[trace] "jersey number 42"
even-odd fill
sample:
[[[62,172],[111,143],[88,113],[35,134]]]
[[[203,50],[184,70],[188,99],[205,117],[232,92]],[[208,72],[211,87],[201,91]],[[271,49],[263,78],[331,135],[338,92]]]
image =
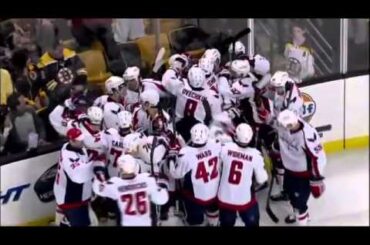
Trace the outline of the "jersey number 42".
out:
[[[208,165],[211,169],[211,173],[208,173],[204,161],[198,163],[195,176],[196,179],[203,179],[203,182],[207,183],[208,182],[213,179],[215,179],[218,175],[217,165],[218,163],[218,159],[217,157],[213,157],[215,158],[211,158],[208,162]]]

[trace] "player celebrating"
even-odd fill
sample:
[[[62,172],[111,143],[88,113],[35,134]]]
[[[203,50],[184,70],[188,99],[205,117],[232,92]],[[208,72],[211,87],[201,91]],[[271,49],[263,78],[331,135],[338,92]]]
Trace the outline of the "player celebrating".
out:
[[[67,131],[67,135],[69,142],[65,143],[62,148],[60,153],[58,169],[54,184],[54,193],[58,209],[62,211],[66,218],[70,226],[90,226],[89,209],[89,203],[92,192],[93,164],[88,157],[86,149],[83,145],[84,135],[80,129],[72,128]],[[61,223],[61,226],[66,225],[65,223]]]
[[[236,134],[233,139],[234,142],[227,143],[222,147],[221,154],[222,170],[220,186],[218,192],[218,201],[220,209],[220,226],[234,226],[238,212],[246,227],[255,226],[259,226],[259,211],[255,193],[251,192],[252,188],[253,175],[259,184],[264,183],[268,178],[267,173],[264,168],[264,162],[261,154],[257,149],[249,147],[249,143],[253,136],[252,128],[247,124],[241,122],[236,129]]]
[[[193,225],[202,226],[204,219],[204,214],[207,214],[208,222],[211,225],[216,225],[218,220],[218,213],[215,201],[216,201],[217,192],[220,178],[220,169],[219,156],[221,148],[220,144],[214,143],[208,141],[209,135],[209,130],[207,126],[203,124],[195,124],[191,130],[191,143],[187,146],[181,149],[178,155],[177,162],[173,159],[169,161],[169,167],[171,175],[177,179],[184,178],[183,191],[186,214],[186,220],[189,225]]]
[[[137,174],[137,164],[134,158],[129,155],[123,155],[118,158],[118,166],[120,170],[119,177],[113,177],[104,183],[94,178],[93,189],[96,194],[101,196],[110,198],[117,201],[121,215],[121,226],[152,226],[151,216],[150,201],[158,205],[164,205],[168,200],[168,192],[157,185],[154,178],[150,177],[148,173]]]
[[[162,77],[162,82],[166,82],[174,80],[181,80],[185,75],[186,77],[185,71],[189,64],[189,61],[187,56],[183,54],[175,54],[170,57],[170,58],[168,62],[169,63],[169,67],[165,72]]]
[[[118,124],[119,124],[117,115],[120,111],[124,110],[124,103],[125,105],[124,98],[127,93],[127,88],[125,83],[123,79],[117,76],[112,76],[106,80],[105,85],[106,93],[109,95],[104,95],[99,97],[94,101],[94,105],[102,108],[104,115],[104,120],[103,125],[105,129],[114,128],[118,130]]]
[[[326,164],[326,156],[324,151],[320,142],[320,137],[315,128],[296,115],[293,111],[285,110],[278,115],[278,122],[283,126],[278,128],[280,152],[285,171],[284,180],[284,187],[289,197],[290,202],[294,210],[294,214],[288,216],[285,220],[288,224],[297,221],[299,225],[306,225],[309,217],[307,202],[311,192],[314,198],[319,198],[323,193],[325,189],[323,171]]]
[[[148,89],[141,93],[140,96],[141,106],[137,107],[134,111],[133,116],[133,127],[135,131],[139,130],[145,132],[150,135],[154,134],[153,129],[153,122],[159,117],[161,117],[163,123],[167,125],[170,120],[170,116],[163,110],[158,108],[160,99],[158,92],[156,90]],[[169,126],[164,126],[167,128]]]
[[[176,128],[185,141],[186,143],[190,138],[189,132],[192,126],[198,123],[203,123],[207,125],[211,122],[211,118],[220,113],[221,113],[221,102],[218,95],[212,90],[207,90],[203,88],[206,79],[204,71],[198,67],[194,66],[189,69],[188,76],[188,80],[183,83],[179,82],[177,83],[167,84],[167,89],[172,95],[176,96]]]

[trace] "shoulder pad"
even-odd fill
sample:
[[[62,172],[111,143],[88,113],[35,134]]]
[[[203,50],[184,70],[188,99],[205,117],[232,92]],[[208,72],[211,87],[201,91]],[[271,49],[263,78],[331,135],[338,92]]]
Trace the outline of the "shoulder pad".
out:
[[[75,50],[74,52],[73,50],[66,48],[63,49],[63,53],[64,59],[74,58],[72,57],[76,56]]]

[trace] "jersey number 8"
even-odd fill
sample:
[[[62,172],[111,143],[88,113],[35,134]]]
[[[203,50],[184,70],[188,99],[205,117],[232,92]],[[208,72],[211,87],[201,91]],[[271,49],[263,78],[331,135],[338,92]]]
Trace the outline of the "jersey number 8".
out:
[[[198,103],[197,101],[189,99],[188,98],[185,105],[184,116],[187,117],[194,117],[194,116]]]

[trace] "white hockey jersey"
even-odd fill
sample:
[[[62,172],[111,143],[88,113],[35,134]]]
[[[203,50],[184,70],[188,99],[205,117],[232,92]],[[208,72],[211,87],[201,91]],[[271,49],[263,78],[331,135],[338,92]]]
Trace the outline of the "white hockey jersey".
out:
[[[253,192],[251,192],[253,174],[255,177],[257,182],[260,184],[264,183],[268,178],[267,172],[264,168],[264,162],[260,151],[254,148],[246,147],[248,148],[242,148],[233,142],[228,142],[222,148],[220,157],[222,164],[222,171],[220,184],[218,192],[218,201],[220,207],[237,211],[247,209],[251,206],[256,203],[256,200]]]
[[[151,219],[150,212],[151,214],[150,201],[158,205],[164,205],[168,200],[168,192],[158,186],[153,178],[149,176],[149,174],[144,173],[142,174],[138,174],[134,179],[124,179],[117,177],[110,178],[107,182],[100,182],[95,179],[93,185],[93,190],[97,195],[110,198],[117,201],[118,203],[121,214],[121,226],[151,226]]]
[[[111,101],[106,103],[105,104],[103,107],[103,128],[105,129],[114,128],[118,130],[119,126],[118,113],[124,110],[125,109],[123,105],[119,103]]]
[[[81,118],[81,119],[69,121],[68,124],[68,129],[72,127],[79,128],[85,136],[83,141],[84,145],[87,149],[88,154],[90,160],[96,160],[98,156],[104,152],[103,144],[101,138],[101,131],[93,131],[90,126],[87,118]]]
[[[145,132],[149,132],[147,133],[152,134],[153,130],[152,129],[152,121],[149,115],[144,110],[140,105],[138,108],[137,106],[133,113],[133,129],[136,131]],[[162,110],[162,115],[163,115],[167,125],[164,127],[171,129],[172,129],[172,125],[170,122],[170,117],[168,113],[166,111]]]
[[[74,150],[69,143],[65,143],[62,148],[60,153],[57,173],[54,184],[54,193],[57,205],[62,209],[67,209],[74,208],[87,203],[92,195],[93,164],[89,161],[86,149],[82,147],[81,151]]]
[[[297,115],[302,116],[303,114],[303,99],[301,96],[300,91],[296,84],[291,83],[292,89],[282,95],[280,95],[276,92],[272,92],[270,89],[266,88],[266,93],[265,91],[264,96],[272,100],[273,104],[273,114],[276,118],[282,110],[288,109],[296,113]]]
[[[110,177],[118,176],[118,171],[117,160],[124,152],[123,141],[124,137],[121,136],[116,129],[112,128],[110,128],[110,129],[102,131],[101,134],[101,141],[103,145],[106,157],[106,165],[108,173]]]
[[[299,176],[306,177],[320,178],[323,174],[323,171],[327,161],[325,152],[320,141],[320,137],[314,127],[300,119],[301,127],[297,132],[292,132],[289,130],[282,127],[277,127],[278,131],[280,151],[281,156],[284,167],[289,171]]]
[[[180,150],[176,165],[170,164],[170,173],[174,179],[184,178],[183,194],[188,198],[199,204],[204,205],[212,203],[216,199],[220,178],[220,158],[221,145],[213,142],[208,142],[204,147],[198,148],[187,146]]]
[[[164,137],[160,136],[143,136],[138,149],[138,157],[143,161],[140,167],[142,173],[145,172],[152,173],[152,163],[153,165],[153,170],[155,175],[159,177],[161,174],[161,168],[164,161],[167,153],[168,143]],[[153,143],[155,143],[155,146],[153,150]],[[156,142],[153,141],[156,137]],[[150,158],[152,153],[152,159]]]
[[[67,131],[67,127],[68,121],[72,120],[71,119],[68,114],[67,111],[68,109],[61,105],[57,105],[54,109],[49,115],[49,120],[54,129],[58,132],[59,135],[66,136]]]
[[[207,124],[212,117],[222,112],[221,109],[221,99],[214,91],[205,89],[198,91],[192,89],[186,80],[182,82],[178,80],[171,83],[172,84],[167,84],[167,89],[170,93],[176,97],[176,120],[178,121],[186,116],[193,117],[199,121]]]

